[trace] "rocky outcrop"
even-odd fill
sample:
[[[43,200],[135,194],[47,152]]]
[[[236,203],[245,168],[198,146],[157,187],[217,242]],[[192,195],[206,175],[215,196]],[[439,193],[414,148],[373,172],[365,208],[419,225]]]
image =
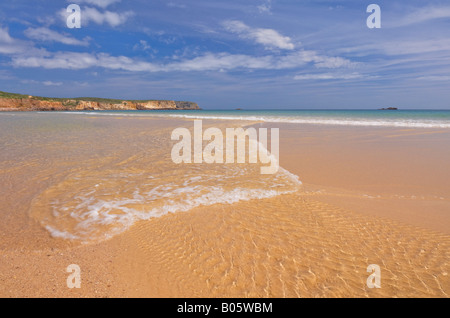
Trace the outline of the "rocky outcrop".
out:
[[[182,110],[196,110],[200,109],[196,103],[186,102],[158,100],[152,101],[132,101],[110,102],[97,102],[97,101],[66,99],[68,100],[60,99],[56,100],[36,98],[28,95],[28,98],[0,98],[0,111],[46,111],[99,110]]]
[[[68,109],[60,102],[54,101],[38,100],[30,98],[26,99],[18,99],[0,98],[0,109],[5,110],[16,110],[20,111],[35,110],[47,110],[51,111],[64,110]]]
[[[78,101],[77,106],[76,104],[75,110],[137,110],[137,104],[134,103],[129,101],[124,101],[121,103],[103,103],[91,101]]]
[[[177,109],[195,110],[201,109],[200,108],[197,103],[189,102],[180,101],[176,101],[175,104]]]
[[[176,102],[174,101],[147,101],[149,102],[145,102],[139,103],[137,105],[137,109],[144,110],[153,110],[164,109],[168,110],[173,109],[177,109]]]
[[[398,108],[394,107],[389,107],[387,108],[382,108],[378,110],[398,110]]]

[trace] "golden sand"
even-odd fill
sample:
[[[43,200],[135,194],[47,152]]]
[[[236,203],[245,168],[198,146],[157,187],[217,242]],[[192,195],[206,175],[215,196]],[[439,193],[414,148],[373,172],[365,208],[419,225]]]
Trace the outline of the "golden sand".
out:
[[[0,243],[0,297],[448,297],[450,292],[449,177],[449,169],[443,163],[450,160],[449,151],[441,145],[450,133],[424,130],[319,128],[313,126],[298,128],[287,126],[281,129],[280,161],[283,167],[298,175],[304,184],[297,192],[271,198],[195,207],[185,212],[172,213],[134,223],[129,229],[107,240],[84,244],[51,236],[42,226],[42,218],[32,216],[46,211],[41,198],[52,198],[57,188],[73,182],[86,164],[89,168],[100,158],[110,157],[106,163],[129,169],[131,162],[143,160],[139,155],[142,145],[135,129],[141,130],[143,138],[148,134],[145,127],[156,120],[129,118],[102,119],[105,132],[113,125],[117,133],[111,133],[118,150],[113,152],[106,138],[101,138],[94,150],[87,140],[74,138],[70,144],[48,142],[44,152],[65,154],[65,160],[42,163],[36,145],[35,157],[31,156],[26,166],[14,164],[14,158],[2,157],[1,172],[2,217]],[[81,289],[68,289],[66,267],[75,263],[81,267]],[[378,264],[381,269],[381,289],[369,289],[366,285],[369,264]],[[84,120],[81,127],[73,126],[66,136],[71,136],[90,129],[98,134],[98,119]],[[50,163],[61,175],[40,173]],[[42,131],[35,138],[41,141],[53,132]],[[119,148],[135,147],[133,157]],[[68,169],[78,168],[67,179],[63,165]],[[12,145],[23,142],[24,137],[17,136],[17,140],[7,140]],[[79,150],[73,150],[76,141]],[[82,155],[86,159],[80,165]],[[101,173],[102,165],[96,170]]]
[[[2,252],[1,296],[26,297],[30,296],[47,297],[267,297],[447,297],[450,286],[448,277],[450,242],[448,235],[344,210],[301,195],[296,194],[252,202],[239,203],[229,208],[218,206],[198,208],[186,213],[173,214],[137,224],[127,232],[102,243],[71,248],[33,250],[10,250]],[[72,263],[81,265],[82,289],[67,289],[65,268]],[[368,264],[380,264],[382,282],[381,289],[370,289],[366,287]]]

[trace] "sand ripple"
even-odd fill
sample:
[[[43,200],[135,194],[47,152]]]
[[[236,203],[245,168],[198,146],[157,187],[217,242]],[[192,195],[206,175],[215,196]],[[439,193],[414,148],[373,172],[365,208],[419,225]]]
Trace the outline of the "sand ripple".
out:
[[[447,297],[450,291],[450,282],[448,278],[450,241],[448,236],[382,219],[375,219],[347,211],[294,194],[271,199],[240,203],[228,208],[221,206],[197,209],[187,214],[170,215],[136,225],[129,234],[138,248],[139,257],[147,266],[134,265],[146,269],[138,274],[136,289],[148,295],[155,293],[166,296],[237,297]],[[379,264],[382,272],[382,289],[369,289],[366,285],[368,274],[366,270],[369,264]]]

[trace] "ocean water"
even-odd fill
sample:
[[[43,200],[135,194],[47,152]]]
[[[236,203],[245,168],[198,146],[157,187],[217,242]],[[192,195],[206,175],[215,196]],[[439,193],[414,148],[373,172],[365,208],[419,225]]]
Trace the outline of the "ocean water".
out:
[[[0,194],[0,230],[6,223],[1,221],[23,214],[36,221],[55,238],[84,242],[94,242],[110,238],[123,232],[138,221],[162,216],[169,213],[178,213],[188,211],[196,207],[223,204],[229,205],[241,201],[274,197],[283,194],[295,192],[301,184],[297,177],[282,168],[275,175],[260,175],[261,164],[175,164],[171,158],[172,147],[178,142],[170,140],[174,128],[185,127],[192,130],[194,126],[186,120],[156,118],[134,113],[93,113],[0,113]],[[12,230],[6,225],[5,231]]]
[[[95,112],[102,115],[112,115],[120,113],[126,116],[147,116],[180,118],[203,119],[239,120],[252,121],[259,121],[271,123],[287,123],[348,126],[389,127],[422,128],[450,128],[450,110],[400,110],[394,111],[372,110],[210,110],[188,111],[179,110],[173,111],[119,111]],[[93,112],[78,112],[81,114],[90,114]]]

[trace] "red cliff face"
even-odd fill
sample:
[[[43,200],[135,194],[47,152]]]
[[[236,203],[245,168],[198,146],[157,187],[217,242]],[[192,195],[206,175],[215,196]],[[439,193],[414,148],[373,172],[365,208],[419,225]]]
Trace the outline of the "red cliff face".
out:
[[[149,102],[142,103],[138,103],[137,105],[138,109],[145,110],[149,110],[154,109],[152,110],[163,109],[176,109],[176,103],[173,101],[147,101]]]
[[[0,111],[53,111],[88,110],[145,110],[178,109],[200,109],[196,103],[188,102],[162,101],[153,101],[141,102],[123,101],[119,104],[88,101],[76,100],[50,101],[37,99],[30,96],[29,98],[0,98]]]
[[[67,108],[63,106],[62,102],[52,101],[47,101],[32,99],[33,98],[25,99],[11,99],[5,98],[7,99],[0,99],[0,109],[5,110],[16,110],[20,111],[37,110],[66,110]]]

